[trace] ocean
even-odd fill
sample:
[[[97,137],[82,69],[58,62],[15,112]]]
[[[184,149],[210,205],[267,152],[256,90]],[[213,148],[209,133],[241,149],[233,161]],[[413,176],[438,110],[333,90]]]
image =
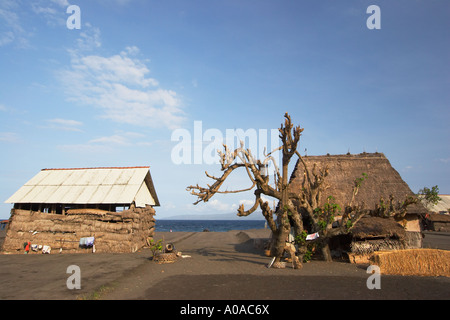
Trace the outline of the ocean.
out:
[[[263,229],[265,226],[265,220],[156,220],[155,232],[201,232],[207,230],[211,232],[225,232],[231,230]]]

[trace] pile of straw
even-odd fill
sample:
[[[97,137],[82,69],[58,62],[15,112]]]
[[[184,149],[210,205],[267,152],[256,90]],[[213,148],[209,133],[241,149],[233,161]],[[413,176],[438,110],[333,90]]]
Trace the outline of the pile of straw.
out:
[[[435,276],[443,276],[450,277],[450,251],[434,249],[408,249],[406,250],[398,250],[382,252],[376,252],[372,255],[371,262],[372,263],[379,266],[382,274],[399,275]]]
[[[359,241],[353,241],[350,245],[351,253],[358,255],[369,255],[376,251],[393,250],[400,250],[405,248],[405,244],[402,241],[394,239],[386,238],[384,239],[371,240]]]

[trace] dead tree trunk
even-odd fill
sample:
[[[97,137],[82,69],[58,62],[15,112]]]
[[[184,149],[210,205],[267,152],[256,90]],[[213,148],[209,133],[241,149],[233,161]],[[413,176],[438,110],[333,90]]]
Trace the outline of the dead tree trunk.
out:
[[[297,153],[296,149],[303,129],[298,126],[294,128],[289,115],[285,113],[285,121],[279,130],[282,146],[271,152],[261,161],[254,158],[250,150],[243,147],[243,143],[241,141],[241,147],[236,149],[233,152],[224,144],[224,152],[219,152],[221,163],[222,176],[218,177],[213,176],[206,173],[207,176],[215,181],[213,184],[206,187],[194,186],[192,185],[186,188],[191,194],[196,195],[199,199],[193,204],[197,204],[202,201],[206,202],[214,195],[218,193],[233,193],[247,191],[256,187],[255,194],[255,203],[249,210],[245,210],[243,204],[238,208],[238,216],[246,216],[254,212],[259,206],[272,232],[272,253],[277,261],[281,260],[284,252],[285,245],[289,235],[292,221],[296,231],[302,230],[301,219],[298,211],[292,204],[292,196],[297,197],[289,192],[289,174],[288,169],[290,161],[293,155]],[[220,191],[220,188],[229,175],[235,170],[244,168],[252,184],[249,188],[232,191]],[[274,183],[274,187],[270,185],[268,176],[261,174],[261,169],[265,168],[270,161],[275,166]],[[261,194],[277,199],[279,203],[275,222],[273,216],[274,212],[270,208],[268,202],[261,200]],[[282,150],[282,173],[280,173],[276,162],[272,155],[274,151]]]

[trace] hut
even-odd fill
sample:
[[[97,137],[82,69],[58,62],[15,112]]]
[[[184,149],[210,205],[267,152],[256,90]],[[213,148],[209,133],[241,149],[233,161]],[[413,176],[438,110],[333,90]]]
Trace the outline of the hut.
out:
[[[321,169],[328,167],[329,173],[326,179],[321,201],[326,201],[328,196],[333,196],[336,202],[342,207],[351,202],[355,180],[362,177],[363,173],[367,174],[367,178],[363,182],[354,200],[354,204],[364,204],[367,209],[375,209],[381,198],[388,200],[391,195],[398,201],[402,201],[408,196],[414,196],[414,194],[400,175],[391,165],[387,158],[381,153],[364,153],[355,155],[349,154],[341,155],[308,156],[302,157],[308,167],[312,170],[314,164]],[[422,238],[420,216],[427,212],[421,203],[409,205],[407,215],[400,221],[396,221],[392,218],[377,218],[371,217],[361,219],[350,234],[350,250],[361,250],[364,246],[369,252],[381,247],[385,248],[388,243],[391,248],[418,248],[422,246]],[[290,187],[293,191],[300,190],[304,177],[304,169],[302,163],[298,161],[290,179]]]
[[[425,218],[426,228],[432,231],[450,232],[450,195],[440,194],[439,197],[439,201],[435,204],[430,203],[426,205],[429,213]]]
[[[143,167],[118,167],[55,169],[44,169],[25,184],[5,202],[14,204],[12,209],[2,251],[12,253],[23,252],[25,246],[30,253],[39,252],[44,248],[50,253],[58,252],[70,253],[81,252],[133,252],[146,245],[148,238],[153,236],[155,224],[155,206],[160,206],[148,166]]]
[[[450,232],[450,215],[448,214],[429,214],[427,217],[427,222],[430,230],[433,231],[446,232]]]
[[[364,217],[355,225],[346,241],[343,241],[337,246],[348,245],[346,252],[351,263],[369,263],[369,259],[375,251],[398,250],[409,248],[414,246],[408,245],[407,233],[404,227],[403,227],[393,219],[389,218],[374,217],[368,216],[369,217]]]

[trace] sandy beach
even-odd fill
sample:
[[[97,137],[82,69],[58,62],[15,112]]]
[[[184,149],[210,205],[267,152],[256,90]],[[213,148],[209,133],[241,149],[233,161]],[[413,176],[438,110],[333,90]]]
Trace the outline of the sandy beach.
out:
[[[5,300],[32,299],[45,300],[101,299],[106,300],[245,300],[356,299],[419,299],[448,300],[450,296],[450,279],[445,277],[409,277],[381,275],[381,289],[368,289],[366,283],[369,276],[366,265],[359,265],[341,262],[310,261],[300,270],[291,269],[288,263],[286,269],[266,268],[271,258],[264,256],[261,244],[269,235],[269,230],[254,230],[219,232],[170,232],[156,233],[154,239],[164,239],[164,243],[173,243],[177,251],[181,251],[184,257],[172,263],[158,264],[151,260],[151,251],[147,248],[131,254],[102,254],[0,255],[0,299]],[[81,289],[68,289],[66,282],[70,274],[66,269],[72,265],[80,266],[81,273]]]

